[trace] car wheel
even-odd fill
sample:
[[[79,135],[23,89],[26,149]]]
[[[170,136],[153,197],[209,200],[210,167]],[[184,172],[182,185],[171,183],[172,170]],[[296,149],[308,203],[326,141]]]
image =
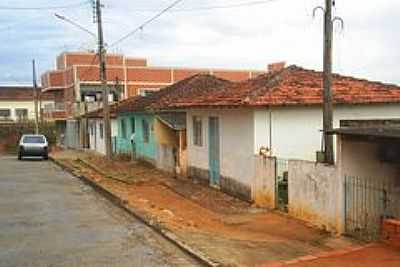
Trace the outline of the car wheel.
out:
[[[43,157],[44,160],[48,160],[48,155],[46,155],[44,156]]]

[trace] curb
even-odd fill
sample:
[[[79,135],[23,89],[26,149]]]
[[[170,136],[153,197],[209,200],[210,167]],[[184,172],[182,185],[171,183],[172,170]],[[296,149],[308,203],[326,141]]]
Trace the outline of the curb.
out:
[[[54,163],[62,169],[77,178],[78,178],[86,184],[92,187],[94,190],[102,195],[118,207],[122,209],[126,212],[154,230],[158,233],[181,249],[184,252],[206,266],[213,267],[219,267],[224,265],[212,260],[207,256],[203,253],[191,247],[187,244],[178,238],[175,234],[158,223],[151,219],[151,217],[137,210],[128,204],[127,201],[120,198],[110,191],[99,185],[90,179],[83,175],[75,175],[73,169],[67,166],[55,159],[51,155],[48,159]]]

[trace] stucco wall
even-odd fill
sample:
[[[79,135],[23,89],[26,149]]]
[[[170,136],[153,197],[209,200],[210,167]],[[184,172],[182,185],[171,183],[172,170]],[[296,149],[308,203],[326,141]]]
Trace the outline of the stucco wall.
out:
[[[291,216],[299,218],[329,231],[340,231],[339,225],[341,214],[338,205],[342,205],[340,199],[340,189],[342,182],[338,174],[338,169],[333,166],[329,166],[312,162],[293,160],[289,160],[289,171],[288,184],[289,200],[288,209]]]
[[[280,158],[308,160],[315,161],[315,155],[316,151],[321,149],[322,110],[320,107],[283,107],[279,108],[272,108],[272,149],[273,155]],[[339,127],[340,120],[351,119],[375,119],[400,118],[400,105],[392,104],[388,104],[382,105],[379,104],[375,105],[336,106],[334,112],[334,127]],[[255,140],[256,140],[255,151],[257,152],[262,145],[269,144],[270,135],[269,132],[269,113],[268,109],[260,109],[255,112],[255,121],[256,125]]]
[[[209,167],[209,150],[208,123],[209,117],[219,117],[220,148],[220,161],[221,189],[229,191],[236,190],[240,191],[245,190],[241,194],[249,195],[254,178],[254,126],[253,111],[249,109],[233,109],[231,110],[191,110],[187,112],[187,126],[188,148],[188,166],[203,170],[208,171]],[[203,142],[202,146],[195,146],[193,140],[193,116],[199,116],[202,120],[202,132]],[[232,180],[239,183],[233,185]]]
[[[167,126],[162,122],[159,119],[155,118],[154,125],[155,139],[158,144],[163,144],[168,145],[172,147],[178,147],[179,138],[176,133],[178,133],[177,132]]]

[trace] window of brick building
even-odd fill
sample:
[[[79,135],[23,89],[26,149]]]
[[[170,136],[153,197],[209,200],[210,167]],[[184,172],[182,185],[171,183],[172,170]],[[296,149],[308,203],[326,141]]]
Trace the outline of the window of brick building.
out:
[[[16,113],[16,117],[18,121],[24,121],[28,119],[28,109],[17,109],[15,111]]]
[[[9,109],[0,109],[0,120],[9,120],[11,117],[11,110]]]

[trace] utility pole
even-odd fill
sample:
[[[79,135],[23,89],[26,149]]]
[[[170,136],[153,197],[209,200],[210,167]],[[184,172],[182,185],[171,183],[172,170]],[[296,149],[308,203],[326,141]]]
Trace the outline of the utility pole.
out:
[[[100,78],[102,90],[103,98],[103,109],[104,131],[106,158],[111,161],[112,155],[111,132],[110,116],[109,105],[108,100],[109,92],[107,84],[106,69],[106,58],[105,60],[106,51],[104,45],[104,39],[102,25],[102,15],[101,10],[102,6],[99,0],[95,0],[96,21],[98,28],[98,50],[100,73]]]
[[[331,87],[332,83],[332,41],[333,29],[332,10],[333,0],[326,0],[325,14],[324,21],[324,48],[323,71],[323,126],[324,142],[325,162],[329,164],[334,164],[333,136],[330,132],[333,128],[333,112],[332,91]]]
[[[334,164],[333,136],[330,131],[333,129],[333,109],[332,84],[332,53],[333,31],[333,25],[335,21],[340,22],[343,30],[344,24],[343,18],[337,17],[333,18],[332,13],[332,9],[335,4],[335,0],[325,0],[325,8],[321,6],[314,8],[313,15],[314,17],[317,10],[322,10],[324,13],[324,36],[323,40],[324,44],[323,59],[323,140],[325,160],[324,161],[329,164]]]
[[[35,116],[35,134],[39,134],[39,126],[38,105],[38,90],[36,76],[36,67],[35,60],[32,61],[33,79],[33,96],[34,100]]]

